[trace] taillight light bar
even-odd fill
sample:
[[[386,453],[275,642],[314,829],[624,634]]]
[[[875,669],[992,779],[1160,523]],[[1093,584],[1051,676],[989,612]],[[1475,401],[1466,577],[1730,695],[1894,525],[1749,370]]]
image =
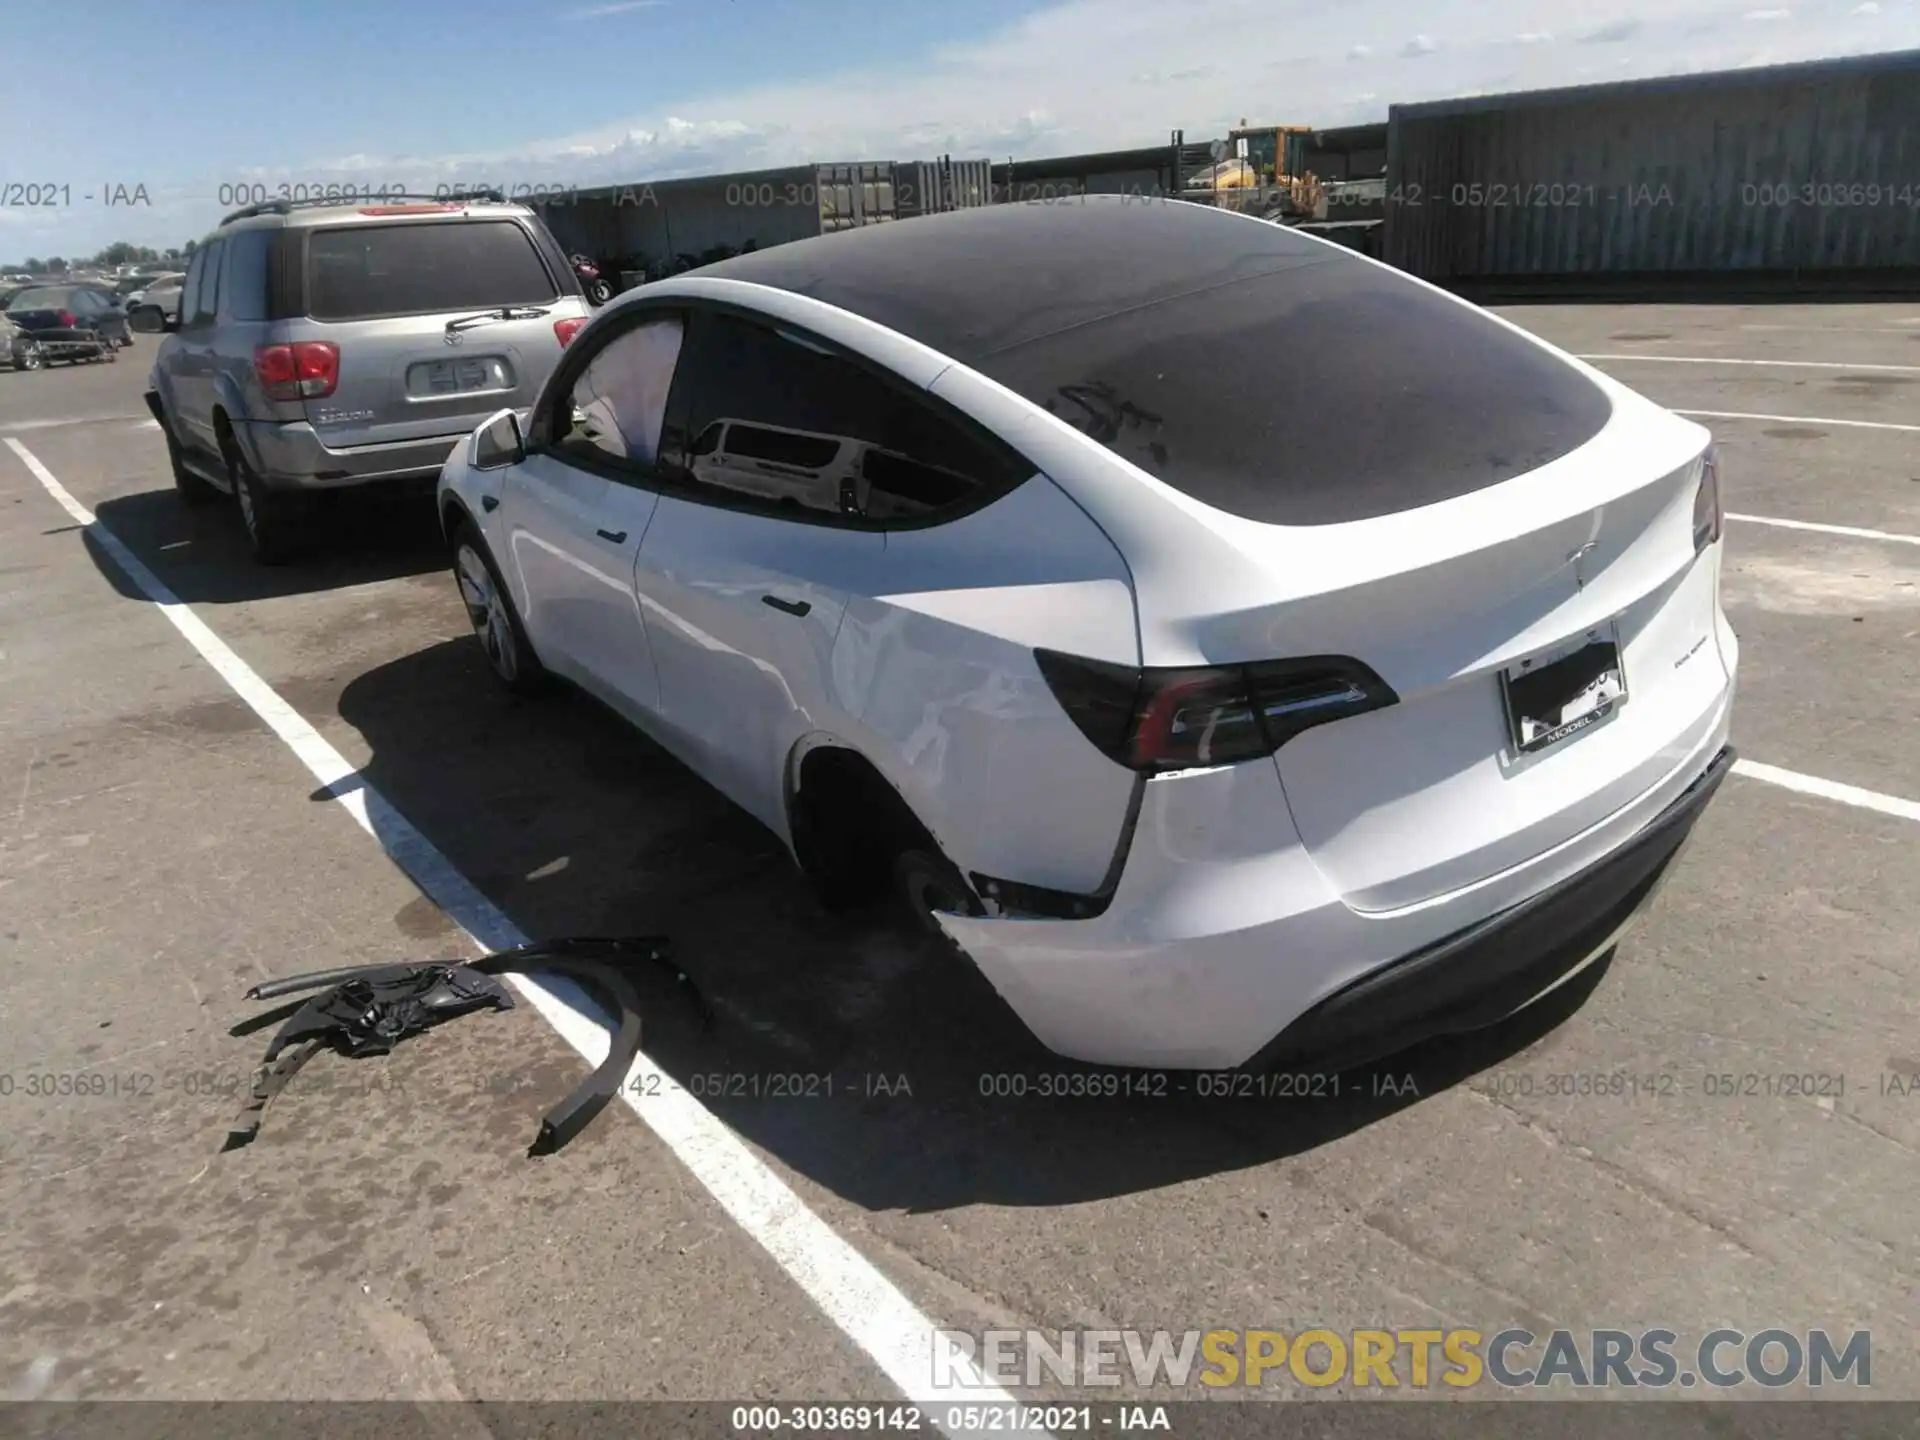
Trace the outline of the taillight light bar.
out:
[[[1315,726],[1397,703],[1398,696],[1367,666],[1348,657],[1328,656],[1195,668],[1145,668],[1101,662],[1047,650],[1035,650],[1036,661],[1053,694],[1083,734],[1108,757],[1133,770],[1146,773],[1228,764],[1271,755],[1296,735]]]
[[[571,317],[555,321],[553,327],[556,337],[563,349],[588,322],[588,317]]]
[[[1701,459],[1701,474],[1693,509],[1693,537],[1696,554],[1721,539],[1724,529],[1724,509],[1720,486],[1720,470],[1717,447],[1711,443]]]
[[[268,398],[278,401],[321,398],[332,394],[337,386],[339,375],[339,348],[331,342],[301,341],[257,348],[254,353],[254,368]]]

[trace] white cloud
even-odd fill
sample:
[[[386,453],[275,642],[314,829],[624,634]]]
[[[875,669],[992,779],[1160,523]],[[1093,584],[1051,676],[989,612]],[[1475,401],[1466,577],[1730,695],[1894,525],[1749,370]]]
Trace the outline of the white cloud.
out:
[[[1581,37],[1581,43],[1620,43],[1632,39],[1643,27],[1638,19],[1624,18],[1604,25]]]
[[[1550,32],[1544,31],[1527,31],[1514,37],[1514,44],[1529,45],[1551,43],[1554,38]]]
[[[1881,7],[1876,0],[1865,0],[1860,4],[1854,7],[1849,13],[1855,16],[1873,16],[1881,13]]]
[[[1432,54],[1439,48],[1435,41],[1428,35],[1420,34],[1415,36],[1404,45],[1399,53],[1404,58],[1416,58]]]
[[[567,18],[577,20],[597,19],[635,11],[662,7],[666,0],[616,0],[616,3],[607,3],[570,12]]]
[[[117,238],[156,245],[177,243],[219,219],[218,185],[238,179],[396,183],[427,191],[454,182],[565,186],[649,181],[813,162],[958,157],[1037,157],[1164,144],[1175,127],[1197,140],[1221,135],[1241,117],[1334,126],[1384,119],[1389,103],[1676,73],[1855,52],[1920,47],[1920,6],[1887,4],[1874,26],[1836,27],[1833,12],[1796,4],[1792,15],[1755,31],[1723,0],[1641,0],[1639,12],[1586,0],[1489,0],[1448,9],[1442,45],[1378,78],[1332,62],[1344,55],[1372,63],[1435,23],[1431,0],[1297,0],[1282,31],[1273,30],[1273,0],[1061,0],[963,43],[861,71],[719,88],[665,110],[649,108],[644,84],[621,122],[573,132],[562,127],[488,153],[438,154],[400,133],[388,154],[343,155],[317,163],[311,151],[280,148],[276,167],[245,176],[212,173],[174,187],[180,203],[151,209],[45,212],[31,225],[8,225],[8,247],[20,253],[89,250]],[[1558,37],[1516,51],[1516,36]]]
[[[1751,22],[1770,22],[1791,19],[1792,11],[1784,8],[1754,9],[1744,13],[1741,19]]]

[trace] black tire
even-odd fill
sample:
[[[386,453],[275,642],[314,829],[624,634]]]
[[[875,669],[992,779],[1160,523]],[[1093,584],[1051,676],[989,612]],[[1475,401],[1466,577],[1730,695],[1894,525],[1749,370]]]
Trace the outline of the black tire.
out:
[[[612,294],[610,285],[604,281],[594,281],[589,288],[588,293],[590,301],[597,306],[606,304],[610,299]]]
[[[263,485],[235,444],[229,442],[226,448],[227,467],[236,504],[250,549],[258,563],[271,566],[283,565],[298,553],[300,546],[297,528],[297,507],[290,499]]]
[[[510,693],[532,696],[548,689],[552,680],[527,638],[519,617],[486,544],[473,525],[463,520],[452,529],[453,575],[476,636],[495,679]]]
[[[29,371],[45,369],[47,361],[39,342],[34,340],[24,340],[17,343],[13,352],[13,364],[16,369]]]
[[[168,422],[162,417],[159,422],[167,450],[169,463],[177,494],[184,504],[194,507],[204,507],[222,499],[220,490],[193,472],[185,465],[182,451]]]
[[[795,796],[790,819],[793,846],[804,876],[819,905],[829,913],[842,914],[857,911],[886,893],[888,875],[886,854],[877,854],[866,836],[846,824],[804,788]]]
[[[936,911],[967,916],[983,916],[986,912],[984,906],[956,867],[939,854],[917,849],[903,852],[896,859],[893,872],[896,894],[907,916],[921,932],[952,947],[952,943],[933,918]]]

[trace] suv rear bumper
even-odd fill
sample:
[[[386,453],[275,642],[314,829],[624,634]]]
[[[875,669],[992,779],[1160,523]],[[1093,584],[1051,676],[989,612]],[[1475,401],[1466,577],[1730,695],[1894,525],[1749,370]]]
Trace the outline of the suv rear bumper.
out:
[[[450,455],[467,437],[467,431],[443,436],[337,449],[327,447],[310,425],[304,421],[288,423],[251,422],[237,427],[238,437],[248,447],[253,468],[267,486],[277,489],[320,490],[395,482],[416,482],[430,488]]]

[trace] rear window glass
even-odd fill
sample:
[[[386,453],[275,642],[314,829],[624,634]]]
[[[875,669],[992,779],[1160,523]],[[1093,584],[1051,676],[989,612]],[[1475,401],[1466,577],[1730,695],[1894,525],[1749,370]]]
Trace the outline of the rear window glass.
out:
[[[1457,498],[1537,468],[1582,445],[1602,428],[1612,412],[1606,396],[1579,372],[1478,312],[1364,260],[1337,255],[1156,302],[1013,346],[975,362],[979,370],[1058,416],[1165,483],[1218,510],[1268,524],[1317,525],[1364,520]]]
[[[526,230],[510,219],[317,228],[307,243],[308,313],[317,320],[344,320],[379,316],[479,310],[509,305],[550,303],[557,297],[556,287]]]
[[[73,291],[65,289],[50,289],[42,288],[22,291],[13,297],[7,308],[18,311],[66,308]]]

